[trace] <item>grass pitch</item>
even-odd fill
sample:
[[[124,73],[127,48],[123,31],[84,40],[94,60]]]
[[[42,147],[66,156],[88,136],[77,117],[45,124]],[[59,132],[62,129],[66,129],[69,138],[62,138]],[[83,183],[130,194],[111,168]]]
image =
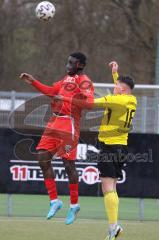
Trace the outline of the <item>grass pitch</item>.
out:
[[[56,218],[50,220],[46,220],[46,215],[49,208],[49,201],[48,196],[42,195],[12,195],[12,217],[7,217],[7,201],[8,197],[4,194],[0,194],[0,240],[104,240],[107,232],[107,222],[105,219],[105,214],[103,201],[103,197],[80,197],[81,210],[76,222],[74,224],[67,226],[64,223],[69,205],[69,196],[60,196],[65,206],[57,213]],[[159,222],[154,220],[159,220],[159,200],[151,199],[144,200],[144,219],[149,221],[135,221],[139,219],[139,199],[132,199],[124,198],[120,200],[120,214],[119,212],[120,223],[124,229],[124,234],[118,239],[125,240],[159,240],[159,228],[158,226]]]
[[[71,225],[67,226],[64,223],[64,219],[53,219],[48,221],[44,219],[38,218],[6,218],[2,217],[4,218],[0,218],[0,230],[1,240],[45,240],[43,239],[50,240],[67,240],[65,239],[72,240],[104,240],[106,233],[107,225],[106,221],[102,220],[83,220],[77,219],[75,223]],[[157,222],[148,222],[122,221],[121,223],[124,229],[124,234],[118,239],[125,240],[159,240],[159,230]]]

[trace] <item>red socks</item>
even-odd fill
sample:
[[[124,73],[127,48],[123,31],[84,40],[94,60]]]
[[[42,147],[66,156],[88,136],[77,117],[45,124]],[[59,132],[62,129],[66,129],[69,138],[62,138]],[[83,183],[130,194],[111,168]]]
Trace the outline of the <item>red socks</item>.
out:
[[[57,199],[57,195],[56,184],[54,178],[50,178],[48,179],[44,179],[45,185],[50,198],[50,201],[53,200]]]
[[[77,204],[78,202],[78,183],[76,184],[69,184],[70,194],[70,203],[73,204]]]
[[[48,179],[44,179],[45,185],[50,198],[50,201],[57,199],[57,195],[56,184],[54,178],[50,178]],[[76,184],[69,184],[70,194],[70,203],[73,204],[77,204],[78,202],[78,183]]]

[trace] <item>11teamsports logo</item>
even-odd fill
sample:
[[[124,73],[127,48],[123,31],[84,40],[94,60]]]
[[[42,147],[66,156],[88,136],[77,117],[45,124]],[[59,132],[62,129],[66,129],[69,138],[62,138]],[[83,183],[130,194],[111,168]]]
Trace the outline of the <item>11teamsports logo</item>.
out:
[[[18,160],[10,160],[10,162],[12,166],[10,168],[10,172],[12,177],[12,181],[24,182],[29,181],[31,182],[44,181],[42,172],[40,168],[35,161],[29,161],[24,166],[24,162],[22,160],[22,165],[18,164],[21,162]],[[79,177],[79,182],[83,182],[88,185],[93,185],[101,182],[99,176],[99,172],[95,164],[93,166],[89,165],[85,167],[82,162],[78,162],[76,169],[77,169]],[[57,162],[54,162],[54,170],[55,178],[56,182],[68,182],[68,178],[64,167],[59,165],[63,163],[59,161],[55,161]],[[126,180],[126,174],[124,170],[123,173],[123,178],[117,183],[124,183]]]
[[[99,172],[97,168],[92,166],[90,166],[86,167],[83,171],[83,173],[82,178],[85,183],[89,185],[95,184],[95,183],[99,182]]]

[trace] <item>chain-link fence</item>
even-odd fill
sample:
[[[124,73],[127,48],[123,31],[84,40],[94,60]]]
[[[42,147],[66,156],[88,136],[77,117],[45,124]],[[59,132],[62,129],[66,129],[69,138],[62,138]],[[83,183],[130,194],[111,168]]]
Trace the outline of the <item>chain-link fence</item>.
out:
[[[37,128],[42,127],[46,124],[47,120],[51,114],[50,103],[50,99],[42,95],[34,93],[21,93],[13,91],[11,92],[0,92],[0,127],[3,128],[13,127],[18,128]],[[137,85],[134,93],[137,97],[138,104],[137,107],[136,115],[133,121],[133,128],[132,132],[139,133],[159,133],[159,87],[157,86]],[[97,131],[100,124],[103,113],[103,110],[92,110],[88,112],[84,112],[81,122],[81,130],[93,131]],[[111,84],[95,84],[95,94],[98,98],[105,95],[111,93],[113,85]]]

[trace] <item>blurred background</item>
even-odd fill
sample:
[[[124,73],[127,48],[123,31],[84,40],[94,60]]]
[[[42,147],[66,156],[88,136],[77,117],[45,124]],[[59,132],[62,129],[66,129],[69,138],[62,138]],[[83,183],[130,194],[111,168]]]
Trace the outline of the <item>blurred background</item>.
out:
[[[88,59],[85,72],[89,75],[94,83],[96,96],[100,96],[111,93],[113,89],[111,71],[106,64],[115,59],[120,64],[120,73],[130,75],[135,79],[136,85],[134,93],[137,97],[138,103],[137,112],[133,122],[133,127],[129,141],[131,152],[137,157],[130,159],[129,165],[124,169],[123,178],[118,185],[118,190],[121,197],[119,219],[138,221],[133,223],[140,233],[138,238],[135,231],[126,236],[125,239],[145,239],[151,233],[151,240],[157,240],[159,235],[154,224],[144,222],[140,229],[139,221],[145,220],[154,221],[159,221],[159,170],[158,152],[159,136],[159,23],[159,0],[57,0],[51,1],[56,6],[56,14],[50,22],[39,21],[35,16],[35,8],[39,1],[33,0],[0,0],[0,214],[2,223],[6,216],[19,217],[45,217],[49,206],[49,202],[43,182],[42,175],[35,156],[35,147],[51,113],[49,99],[39,94],[31,87],[19,80],[20,73],[26,72],[31,74],[44,83],[50,85],[64,76],[66,60],[70,53],[77,51],[85,53]],[[101,220],[105,219],[100,182],[96,178],[97,170],[91,154],[96,154],[95,143],[103,111],[92,111],[83,113],[81,124],[81,135],[78,147],[77,166],[80,177],[80,202],[82,207],[80,219]],[[60,160],[56,160],[54,164],[56,180],[59,191],[65,204],[64,209],[57,217],[64,218],[69,204],[67,178]],[[28,239],[24,224],[19,227],[26,233],[22,235],[15,235],[15,240]],[[95,236],[90,235],[83,239],[96,240]],[[99,223],[99,228],[94,230],[100,235],[99,229],[104,226]],[[85,226],[92,231],[92,226],[85,222]],[[11,236],[7,235],[3,240],[9,240]],[[45,225],[44,220],[39,221],[38,232],[41,222]],[[94,171],[93,176],[91,172],[92,166]],[[13,229],[17,227],[14,221]],[[143,230],[148,232],[143,236]],[[60,240],[65,239],[61,234]],[[5,229],[3,223],[1,231]],[[42,239],[39,233],[38,240]],[[79,234],[77,240],[81,239]]]
[[[32,74],[50,84],[59,79],[65,74],[65,66],[66,60],[69,54],[77,50],[85,53],[88,58],[88,62],[86,71],[94,82],[111,82],[111,75],[109,69],[105,67],[105,63],[109,63],[113,58],[120,63],[122,73],[127,73],[133,76],[138,84],[155,84],[157,80],[155,76],[156,61],[157,57],[158,21],[159,1],[155,0],[126,0],[121,1],[117,0],[112,0],[108,1],[104,0],[53,0],[56,7],[56,13],[54,19],[48,23],[40,21],[35,18],[34,9],[39,1],[33,0],[0,0],[0,88],[4,90],[30,91],[29,87],[19,82],[18,75],[22,72],[27,72]]]

